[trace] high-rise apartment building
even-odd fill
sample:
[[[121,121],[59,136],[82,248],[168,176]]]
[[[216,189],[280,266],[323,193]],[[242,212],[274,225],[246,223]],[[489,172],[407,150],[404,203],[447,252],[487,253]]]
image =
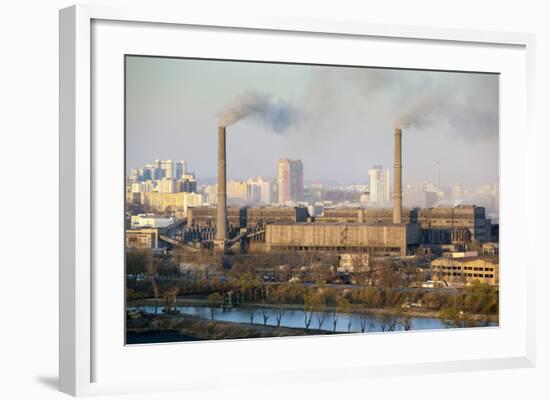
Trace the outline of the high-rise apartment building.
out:
[[[249,191],[248,202],[251,204],[270,204],[272,199],[271,182],[270,178],[264,177],[254,177],[247,180],[249,187]]]
[[[171,178],[164,178],[158,181],[158,192],[165,193],[173,193],[180,192],[177,184],[176,180],[175,180]]]
[[[368,171],[370,186],[370,192],[369,199],[370,203],[373,203],[380,206],[390,201],[390,174],[389,170],[383,170],[382,166],[376,165]]]
[[[301,160],[280,159],[277,164],[278,203],[283,204],[287,202],[298,202],[303,200],[303,165]]]
[[[206,200],[209,204],[214,205],[217,203],[217,186],[218,185],[215,184],[211,185],[206,185],[203,190]]]
[[[186,161],[182,160],[179,161],[175,162],[174,163],[174,179],[178,180],[184,177],[187,173],[186,168],[187,170]]]
[[[227,194],[228,200],[233,203],[242,204],[247,203],[248,199],[248,184],[244,181],[234,180],[230,180],[227,184]]]

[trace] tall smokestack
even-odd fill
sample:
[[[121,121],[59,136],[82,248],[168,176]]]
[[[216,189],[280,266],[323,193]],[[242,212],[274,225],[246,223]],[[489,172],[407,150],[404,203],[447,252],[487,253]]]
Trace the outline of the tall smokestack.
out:
[[[226,183],[226,129],[223,125],[218,128],[218,171],[217,194],[217,212],[216,233],[215,240],[221,242],[225,241],[227,236],[227,206]]]
[[[393,195],[393,224],[402,224],[402,161],[401,148],[402,132],[400,128],[396,128],[394,134],[394,172]]]

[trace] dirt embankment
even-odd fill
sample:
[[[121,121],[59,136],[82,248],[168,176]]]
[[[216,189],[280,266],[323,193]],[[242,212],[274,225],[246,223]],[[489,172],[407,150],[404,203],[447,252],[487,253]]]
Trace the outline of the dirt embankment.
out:
[[[175,331],[182,335],[204,340],[237,339],[252,338],[294,336],[323,334],[331,334],[332,332],[322,330],[267,326],[256,324],[239,323],[210,320],[189,315],[162,316],[144,315],[137,319],[129,320],[127,324],[127,331],[136,333],[154,331],[161,331],[166,330]]]

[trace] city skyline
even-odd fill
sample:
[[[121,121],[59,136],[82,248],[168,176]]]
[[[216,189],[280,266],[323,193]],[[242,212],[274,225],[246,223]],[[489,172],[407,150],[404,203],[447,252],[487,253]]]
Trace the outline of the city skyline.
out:
[[[412,184],[433,180],[435,167],[438,162],[441,185],[450,186],[458,182],[468,185],[496,182],[498,175],[498,79],[497,75],[314,66],[128,57],[127,62],[127,170],[155,159],[185,160],[192,165],[198,182],[216,177],[215,134],[219,113],[227,103],[245,90],[269,94],[268,100],[276,104],[289,103],[299,115],[294,122],[290,116],[282,133],[276,133],[276,127],[259,118],[249,118],[228,127],[228,177],[243,178],[254,176],[276,177],[274,167],[279,159],[301,159],[304,165],[304,182],[333,181],[341,184],[368,183],[368,169],[376,164],[390,170],[392,131],[399,109],[406,109],[412,98],[406,93],[448,93],[448,104],[436,103],[426,115],[403,130],[403,183]],[[313,97],[311,92],[325,91]],[[464,154],[468,154],[468,163],[464,163]]]
[[[392,177],[391,166],[379,165],[371,165],[366,169],[367,173],[361,181],[343,181],[323,179],[310,179],[304,176],[303,181],[304,187],[323,185],[329,187],[343,187],[362,186],[371,187],[371,179],[368,172],[379,169],[390,177]],[[426,179],[419,181],[404,181],[403,186],[413,188],[420,188],[428,184],[433,184],[434,187],[443,188],[452,188],[453,186],[460,185],[467,187],[473,187],[489,185],[499,185],[498,177],[493,181],[482,181],[470,184],[460,181],[451,182],[438,185],[438,176],[436,168],[441,163],[436,163],[430,177],[430,174],[426,175]],[[227,180],[245,181],[260,177],[268,178],[277,183],[277,165],[280,160],[290,160],[285,158],[276,161],[272,173],[263,175],[261,174],[250,173],[243,175],[228,175]],[[132,170],[139,170],[147,167],[157,161],[171,161],[175,163],[187,163],[187,159],[180,158],[176,160],[164,160],[157,158],[153,159],[141,166],[128,166],[127,178],[132,177]],[[199,187],[216,183],[216,176],[206,177],[200,177],[193,171],[185,171],[193,176]],[[391,179],[388,187],[384,185],[384,191],[392,192],[392,188]],[[387,194],[384,200],[389,199]]]

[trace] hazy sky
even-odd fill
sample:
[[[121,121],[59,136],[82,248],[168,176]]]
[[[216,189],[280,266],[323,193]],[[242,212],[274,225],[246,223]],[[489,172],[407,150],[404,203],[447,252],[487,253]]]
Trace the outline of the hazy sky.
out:
[[[126,57],[127,168],[140,167],[155,159],[187,160],[189,171],[195,172],[198,179],[216,176],[216,146],[218,121],[240,120],[227,127],[228,177],[243,178],[261,175],[275,177],[276,161],[281,158],[302,159],[304,166],[304,181],[309,182],[323,179],[349,183],[367,183],[367,170],[377,163],[391,169],[393,155],[392,146],[394,125],[399,124],[403,129],[403,179],[405,184],[431,180],[434,176],[436,161],[440,163],[441,182],[448,185],[458,182],[473,184],[495,182],[498,175],[498,75],[481,74],[317,66],[139,57]]]

